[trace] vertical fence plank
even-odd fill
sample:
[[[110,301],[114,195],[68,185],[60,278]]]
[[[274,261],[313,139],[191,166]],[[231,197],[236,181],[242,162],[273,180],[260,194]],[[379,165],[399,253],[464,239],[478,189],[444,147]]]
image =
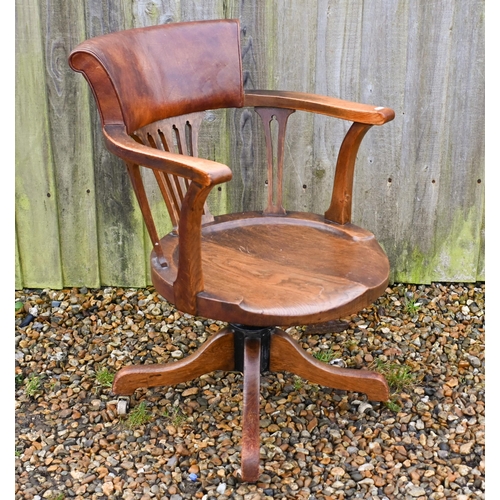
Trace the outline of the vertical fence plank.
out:
[[[243,108],[229,111],[228,116],[228,131],[230,139],[230,146],[229,151],[230,161],[229,165],[233,172],[233,179],[228,185],[228,209],[233,212],[256,210],[263,210],[268,195],[265,190],[267,171],[264,138],[259,117],[253,109]],[[272,59],[269,55],[273,53],[275,44],[273,36],[269,37],[269,32],[275,24],[271,0],[252,3],[241,0],[231,6],[232,17],[240,19],[241,52],[242,60],[244,89],[248,90],[272,88],[272,68],[270,67]]]
[[[229,148],[229,139],[227,131],[228,125],[228,110],[213,110],[205,113],[205,117],[200,129],[199,144],[199,155],[204,158],[223,163],[228,164],[230,159]],[[227,19],[234,18],[231,2],[226,0],[212,0],[208,2],[200,2],[196,0],[181,1],[181,11],[180,16],[182,21],[190,21],[216,19]],[[219,215],[228,212],[228,188],[229,184],[225,183],[214,188],[210,194],[207,202],[212,215]]]
[[[485,281],[485,212],[485,202],[483,197],[483,215],[480,233],[480,242],[478,250],[478,261],[476,279],[478,281]],[[482,195],[485,196],[484,190]]]
[[[447,78],[443,87],[444,118],[442,124],[443,138],[439,152],[438,160],[440,171],[436,208],[433,214],[435,221],[431,265],[432,272],[431,279],[438,280],[440,276],[449,276],[452,281],[472,281],[485,273],[478,268],[484,237],[484,87],[484,0],[473,0],[468,2],[451,3],[453,7],[453,16],[447,29],[449,34],[449,53]]]
[[[458,62],[456,50],[462,44],[452,39],[450,28],[454,25],[454,17],[465,9],[465,4],[448,1],[437,4],[421,3],[408,3],[408,15],[400,14],[401,3],[370,2],[370,22],[366,22],[363,34],[364,43],[371,48],[363,51],[365,67],[368,71],[362,90],[361,99],[367,100],[377,89],[376,69],[370,62],[385,66],[388,61],[387,74],[394,75],[388,80],[389,92],[383,91],[387,98],[398,95],[397,89],[404,89],[404,102],[388,103],[396,108],[395,123],[384,126],[378,136],[371,133],[367,139],[361,163],[367,163],[379,154],[377,147],[381,148],[382,154],[381,168],[377,168],[374,179],[379,186],[385,184],[378,171],[387,178],[384,191],[370,189],[369,179],[362,181],[356,193],[362,198],[366,208],[363,223],[377,233],[391,258],[392,280],[408,282],[429,282],[441,279],[445,276],[452,280],[474,280],[476,272],[471,271],[457,251],[456,243],[459,238],[467,238],[472,246],[480,248],[479,228],[474,235],[471,225],[463,226],[464,210],[469,204],[463,196],[457,196],[457,183],[470,183],[470,176],[465,169],[461,171],[459,182],[456,174],[457,168],[448,156],[448,151],[456,149],[463,122],[459,118],[452,119],[452,101],[459,95],[452,72]],[[406,47],[407,57],[405,69],[390,62],[396,60],[381,44],[372,45],[373,17],[384,12],[389,24],[394,27],[395,34],[403,34],[401,46]],[[468,271],[457,274],[449,269],[449,259],[453,252],[453,261],[463,270],[468,267]],[[477,267],[477,252],[472,252],[472,260]],[[462,37],[468,32],[465,24],[460,31]],[[480,223],[481,206],[478,219],[475,214],[471,220]],[[368,206],[382,207],[376,211],[369,212]],[[482,142],[476,133],[478,148]],[[388,47],[397,47],[395,40]],[[440,207],[446,207],[439,217]],[[477,110],[473,114],[476,120],[478,116]],[[365,9],[364,19],[369,18]],[[388,170],[384,165],[393,165]]]
[[[18,290],[23,288],[23,277],[20,259],[19,248],[17,236],[17,233],[15,236],[15,289]]]
[[[446,98],[446,84],[450,63],[450,50],[449,27],[452,23],[453,11],[449,1],[434,5],[411,3],[409,8],[407,49],[408,55],[405,77],[405,101],[399,113],[403,124],[401,139],[404,143],[401,153],[397,172],[393,179],[393,204],[400,208],[396,212],[401,223],[396,228],[396,238],[388,236],[393,243],[386,249],[393,257],[394,280],[429,282],[433,279],[431,262],[435,232],[435,212],[438,201],[438,187],[441,181],[440,150],[449,132],[443,104]],[[408,78],[409,75],[420,75],[420,78]]]
[[[133,20],[133,28],[144,27],[181,21],[180,12],[181,6],[179,0],[132,0]],[[143,181],[157,229],[158,233],[162,236],[172,230],[172,225],[166,209],[165,204],[157,185],[153,172],[148,169],[142,169]],[[152,244],[148,233],[144,225],[144,259],[146,263],[145,273],[145,279],[147,283],[151,283],[151,278],[149,261],[152,248]]]
[[[100,285],[99,275],[94,181],[88,88],[82,77],[71,70],[67,61],[68,53],[85,38],[85,23],[83,5],[79,0],[45,0],[42,4],[43,37],[45,50],[46,90],[48,101],[48,117],[54,166],[57,195],[63,282],[75,286],[85,285],[95,287]]]
[[[142,27],[173,22],[182,22],[224,18],[225,14],[223,1],[206,2],[202,3],[194,1],[164,0],[137,0],[133,1],[134,27]],[[222,110],[207,111],[200,132],[200,145],[199,156],[227,163],[227,149],[225,129],[226,125],[225,120],[226,112]],[[144,170],[143,177],[145,186],[159,233],[166,234],[173,228],[152,171]],[[216,214],[225,213],[226,185],[215,188],[208,201],[211,213]],[[146,259],[149,263],[149,258],[152,247],[148,235],[145,234],[145,245]],[[147,265],[147,281],[150,282],[150,269]]]
[[[222,0],[213,0],[205,2],[201,2],[194,0],[185,0],[181,2],[181,19],[184,21],[190,21],[205,20],[225,18],[226,11],[225,8],[225,2]]]
[[[133,27],[141,27],[157,25],[173,22],[179,22],[180,4],[180,0],[131,0],[133,15]]]
[[[413,118],[408,117],[406,94],[399,89],[405,88],[408,66],[422,63],[422,58],[415,54],[407,54],[408,43],[417,33],[407,33],[413,20],[409,20],[409,1],[377,0],[363,4],[362,20],[359,100],[379,106],[389,106],[397,112],[395,120],[380,127],[373,127],[365,138],[359,153],[354,195],[354,221],[374,232],[390,256],[392,278],[398,269],[395,262],[396,252],[403,252],[401,248],[396,249],[392,246],[395,240],[405,242],[410,236],[407,231],[416,223],[414,216],[418,175],[404,156],[403,149],[407,151],[409,147],[406,126],[412,123]],[[379,26],[386,26],[382,35]],[[429,193],[428,204],[433,193]]]
[[[45,89],[46,83],[43,63],[44,59],[39,6],[36,0],[16,1],[16,100],[15,107],[16,121],[15,125],[16,137],[15,143],[16,167],[16,230],[19,255],[23,273],[23,286],[36,288],[41,287],[59,288],[63,286],[60,253],[60,245],[57,212],[57,201],[54,170],[47,117],[48,113]]]
[[[146,285],[146,263],[144,245],[144,234],[142,216],[136,200],[123,162],[107,151],[103,142],[99,119],[93,98],[91,104],[93,131],[96,199],[97,203],[97,229],[99,245],[99,266],[102,285],[141,286]],[[86,12],[87,38],[132,27],[132,4],[127,0],[119,2],[110,1],[90,0],[85,4]]]
[[[273,5],[279,15],[275,15],[275,23],[268,37],[274,32],[274,47],[271,54],[272,80],[273,87],[279,90],[315,92],[316,41],[317,29],[317,1],[309,1],[306,6],[301,0],[286,1],[282,0]],[[313,150],[313,130],[314,114],[296,111],[289,119],[285,147],[285,171],[283,191],[284,195],[284,205],[287,210],[308,211],[310,207],[310,189],[312,178]],[[301,29],[294,29],[298,25]]]
[[[318,0],[317,9],[317,35],[316,46],[315,93],[355,101],[359,100],[362,8],[363,4],[362,0],[345,0],[334,2],[330,0]],[[331,198],[336,160],[342,141],[351,123],[320,115],[314,115],[314,129],[313,164],[311,169],[310,194],[311,211],[322,214],[328,208]],[[358,168],[356,175],[360,174]]]

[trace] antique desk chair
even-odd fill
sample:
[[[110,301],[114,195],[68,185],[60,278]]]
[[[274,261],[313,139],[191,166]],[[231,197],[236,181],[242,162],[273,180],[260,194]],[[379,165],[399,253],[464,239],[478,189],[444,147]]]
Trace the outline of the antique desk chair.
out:
[[[238,20],[220,20],[172,24],[127,30],[89,39],[74,49],[68,58],[71,68],[83,74],[92,89],[99,110],[105,142],[110,151],[124,160],[153,245],[151,256],[152,281],[157,291],[183,312],[229,323],[227,327],[209,339],[197,352],[178,362],[125,367],[116,374],[113,390],[116,395],[132,395],[136,388],[175,385],[216,370],[244,372],[241,471],[243,481],[255,482],[259,474],[259,406],[260,374],[265,371],[289,371],[314,383],[338,389],[365,393],[370,400],[387,401],[388,387],[384,377],[375,372],[334,367],[317,360],[302,350],[297,342],[277,326],[306,325],[330,321],[367,307],[385,291],[389,273],[388,259],[371,233],[350,223],[354,164],[360,143],[370,127],[391,121],[395,115],[391,109],[298,92],[254,90],[244,92]],[[197,135],[205,109],[253,107],[262,119],[266,136],[268,165],[268,202],[263,211],[211,216],[205,202],[212,187],[230,180],[233,172],[226,165],[197,157]],[[282,204],[284,140],[287,118],[296,110],[319,113],[353,122],[343,141],[338,156],[331,202],[324,215],[286,211]],[[152,169],[174,227],[173,232],[161,237],[157,232],[141,175],[141,167]],[[277,160],[274,166],[271,123],[274,117],[278,122]]]

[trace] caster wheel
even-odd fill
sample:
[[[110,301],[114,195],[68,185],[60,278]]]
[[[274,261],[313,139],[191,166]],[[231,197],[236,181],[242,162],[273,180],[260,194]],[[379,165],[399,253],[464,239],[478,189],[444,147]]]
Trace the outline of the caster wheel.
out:
[[[128,413],[129,407],[129,398],[121,398],[118,400],[117,407],[117,411],[118,415],[125,415]]]

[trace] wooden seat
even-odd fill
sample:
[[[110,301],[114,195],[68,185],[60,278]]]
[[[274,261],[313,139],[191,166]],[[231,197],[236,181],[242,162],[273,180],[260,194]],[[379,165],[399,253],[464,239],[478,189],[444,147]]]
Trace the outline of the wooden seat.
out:
[[[262,371],[290,371],[310,381],[338,389],[365,392],[371,400],[387,400],[389,394],[386,380],[376,372],[339,368],[322,363],[302,351],[298,343],[278,327],[320,323],[339,318],[368,306],[386,290],[389,273],[388,260],[372,233],[350,223],[354,164],[360,143],[371,126],[384,124],[395,117],[392,109],[297,92],[273,91],[243,91],[238,20],[219,20],[175,24],[128,30],[86,40],[72,51],[69,61],[72,68],[85,76],[95,95],[107,148],[124,160],[153,245],[151,256],[151,277],[156,290],[183,312],[227,322],[229,326],[209,339],[195,354],[174,363],[125,367],[116,375],[112,391],[119,395],[131,395],[137,388],[179,384],[215,370],[240,371],[244,373],[241,472],[244,481],[256,481],[259,474],[259,382]],[[198,157],[198,137],[205,110],[252,106],[262,119],[267,146],[268,196],[262,211],[211,216],[205,199],[215,185],[231,180],[232,172],[228,166]],[[284,147],[287,119],[297,110],[324,114],[353,122],[342,143],[338,154],[331,202],[323,215],[287,211],[283,205]],[[172,233],[159,237],[141,174],[141,167],[152,169],[174,227]],[[278,130],[274,145],[270,123],[276,119]]]
[[[204,290],[197,295],[197,314],[206,317],[215,317],[223,321],[259,326],[279,325],[284,326],[324,322],[356,311],[372,303],[385,290],[389,268],[387,258],[371,233],[353,225],[343,226],[330,222],[322,217],[304,213],[291,213],[283,217],[264,216],[260,213],[252,213],[217,217],[214,222],[202,227],[202,265],[204,272]],[[164,255],[171,266],[164,269],[157,258],[152,258],[152,280],[159,293],[170,301],[175,302],[174,283],[177,276],[178,236],[168,235],[161,240]]]

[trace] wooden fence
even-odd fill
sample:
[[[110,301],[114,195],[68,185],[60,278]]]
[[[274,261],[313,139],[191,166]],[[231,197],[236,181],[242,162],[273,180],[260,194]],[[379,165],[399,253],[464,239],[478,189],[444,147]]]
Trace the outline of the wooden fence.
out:
[[[373,231],[390,257],[393,281],[419,283],[438,281],[476,282],[484,279],[484,0],[83,0],[16,0],[16,288],[98,287],[105,285],[139,287],[149,283],[148,259],[151,246],[122,164],[107,152],[100,136],[98,114],[84,78],[68,69],[67,57],[71,49],[86,38],[127,28],[181,21],[221,18],[240,18],[245,88],[298,90],[390,107],[396,111],[396,120],[379,128],[374,126],[364,139],[358,157],[355,184],[353,222]],[[263,208],[266,194],[263,137],[254,110],[242,109],[205,113],[200,155],[226,163],[233,169],[234,180],[213,192],[209,201],[213,214]],[[296,112],[291,118],[286,146],[287,179],[285,186],[286,208],[323,213],[329,204],[336,154],[348,124],[322,116]]]

